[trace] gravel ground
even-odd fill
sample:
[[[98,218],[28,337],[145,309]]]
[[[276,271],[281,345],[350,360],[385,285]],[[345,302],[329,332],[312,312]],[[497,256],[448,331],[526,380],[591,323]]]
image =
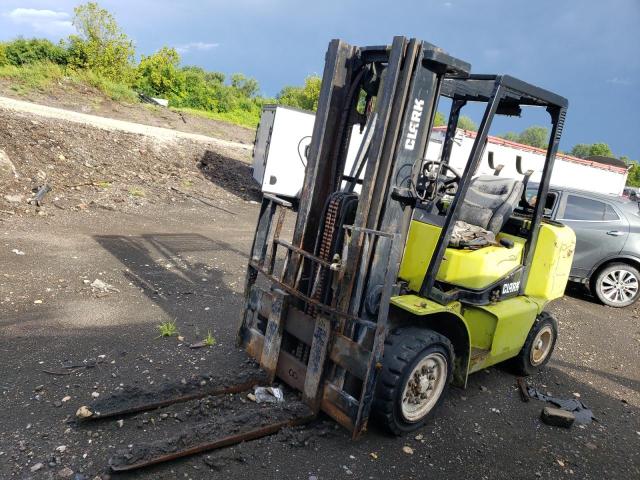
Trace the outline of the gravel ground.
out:
[[[599,421],[565,430],[540,423],[541,401],[520,402],[513,375],[499,367],[472,375],[466,390],[452,388],[437,416],[418,432],[406,438],[390,437],[373,425],[359,441],[351,441],[348,434],[323,416],[306,428],[293,428],[267,438],[126,475],[109,475],[106,462],[114,453],[138,442],[165,438],[217,414],[215,400],[203,399],[152,412],[80,425],[72,418],[77,408],[123,387],[154,388],[161,384],[223,373],[233,376],[249,367],[245,354],[234,347],[234,336],[241,309],[244,272],[258,210],[243,159],[233,168],[224,169],[226,156],[211,158],[203,169],[194,143],[179,146],[195,150],[184,155],[174,173],[156,181],[146,165],[167,165],[166,149],[125,154],[117,150],[122,143],[134,151],[145,139],[71,125],[6,116],[17,136],[0,137],[21,178],[4,184],[19,193],[31,182],[32,163],[44,159],[57,140],[72,163],[56,180],[65,172],[75,181],[86,172],[80,153],[84,143],[103,153],[98,160],[108,162],[111,148],[124,163],[103,164],[104,172],[133,172],[107,192],[95,187],[59,188],[49,195],[64,208],[45,203],[43,208],[7,201],[1,208],[14,213],[0,216],[0,358],[4,372],[0,381],[0,478],[139,478],[143,479],[228,477],[241,479],[430,478],[530,478],[631,479],[640,477],[640,324],[638,307],[617,310],[598,305],[576,286],[549,308],[560,320],[559,346],[546,370],[527,380],[541,391],[568,398],[579,395]],[[145,198],[125,193],[138,173],[144,177]],[[158,324],[174,321],[181,337],[159,338]],[[215,346],[192,350],[188,345],[210,334],[217,340]],[[188,174],[192,196],[169,193]],[[105,292],[90,286],[97,279],[113,287]],[[87,208],[75,208],[81,196]],[[49,130],[62,132],[51,140]],[[203,204],[204,194],[213,206]],[[30,143],[30,150],[17,144]]]

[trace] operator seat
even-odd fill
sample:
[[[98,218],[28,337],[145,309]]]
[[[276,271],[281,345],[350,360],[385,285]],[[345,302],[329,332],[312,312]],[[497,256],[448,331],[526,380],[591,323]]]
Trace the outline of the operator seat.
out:
[[[492,232],[495,236],[500,232],[520,201],[524,187],[523,183],[516,179],[503,178],[495,176],[482,175],[472,179],[465,198],[459,210],[459,216],[454,231],[459,228],[459,221]]]

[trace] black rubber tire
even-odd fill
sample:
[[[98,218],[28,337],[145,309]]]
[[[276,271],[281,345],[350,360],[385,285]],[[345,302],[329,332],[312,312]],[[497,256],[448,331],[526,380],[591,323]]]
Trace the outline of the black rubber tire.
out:
[[[558,333],[558,327],[556,319],[550,313],[542,311],[537,317],[529,332],[524,344],[518,355],[512,360],[512,366],[518,375],[528,376],[536,373],[548,363],[553,353],[557,339]],[[538,332],[547,325],[550,325],[553,333],[552,344],[549,352],[543,362],[538,365],[532,364],[530,357],[533,346],[533,342]]]
[[[595,276],[595,277],[591,283],[590,281],[592,293],[602,304],[616,308],[621,308],[634,304],[640,297],[640,288],[632,298],[625,302],[613,302],[606,298],[601,291],[603,279],[610,273],[616,270],[624,270],[628,271],[636,277],[636,279],[640,280],[640,272],[634,267],[626,263],[619,262],[613,263],[600,270]]]
[[[446,395],[447,389],[453,375],[454,357],[452,344],[446,337],[432,330],[416,327],[403,327],[395,330],[390,333],[385,341],[382,368],[377,382],[375,396],[372,408],[373,417],[378,423],[394,435],[402,435],[418,429],[430,418],[440,405]],[[436,352],[440,353],[445,357],[447,365],[447,378],[443,391],[433,408],[417,421],[409,422],[403,417],[401,411],[401,397],[405,386],[413,369],[424,356]]]

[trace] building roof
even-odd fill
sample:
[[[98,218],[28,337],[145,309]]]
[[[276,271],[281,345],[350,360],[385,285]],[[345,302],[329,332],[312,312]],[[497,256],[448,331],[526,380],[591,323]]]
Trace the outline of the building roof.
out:
[[[557,153],[556,158],[569,162],[593,167],[622,174],[626,173],[628,169],[627,165],[621,160],[608,157],[595,156],[585,159],[561,153]],[[519,150],[538,154],[542,155],[546,155],[546,150],[507,140],[494,136],[488,136],[488,144],[499,145]],[[463,132],[463,135],[470,138],[476,138],[477,132],[461,129],[457,130]],[[443,126],[441,127],[434,127],[433,131],[445,132],[447,127]]]

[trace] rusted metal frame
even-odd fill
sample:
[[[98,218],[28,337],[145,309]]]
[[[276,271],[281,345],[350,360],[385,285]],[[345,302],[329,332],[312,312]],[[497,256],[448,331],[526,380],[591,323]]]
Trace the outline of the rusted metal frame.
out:
[[[376,113],[378,117],[369,149],[366,170],[355,218],[353,225],[357,227],[368,228],[366,221],[374,192],[379,165],[383,158],[383,151],[386,138],[389,134],[388,129],[392,115],[394,97],[399,80],[403,74],[403,64],[408,40],[404,37],[395,37],[390,48],[388,64],[384,72],[376,104]],[[344,268],[344,276],[338,306],[343,310],[358,314],[358,309],[353,309],[352,292],[356,284],[363,279],[356,273],[361,262],[361,255],[364,239],[364,233],[356,230],[352,233],[351,240],[347,248],[347,253]],[[342,321],[338,331],[343,332],[347,322]]]
[[[258,272],[266,277],[284,291],[304,302],[312,305],[320,310],[325,312],[329,315],[344,318],[369,328],[375,329],[375,322],[368,321],[331,307],[326,305],[303,294],[296,289],[289,286],[272,275],[271,275],[265,270],[258,267],[255,263],[250,263]]]
[[[346,230],[360,232],[377,236],[388,237],[390,238],[393,237],[393,234],[386,232],[378,230],[370,229],[368,228],[356,227],[352,225],[345,225],[342,227]]]
[[[194,392],[161,400],[142,403],[125,408],[106,411],[96,411],[89,417],[83,420],[98,420],[117,416],[121,416],[159,408],[209,396],[214,396],[238,393],[248,390],[257,385],[265,384],[264,378],[257,378],[248,381],[227,387],[209,388],[202,388]]]
[[[362,394],[359,400],[359,406],[357,416],[354,423],[353,438],[357,438],[366,428],[374,396],[374,392],[378,374],[382,366],[381,363],[385,339],[387,335],[388,313],[393,288],[397,278],[397,266],[400,262],[404,246],[401,241],[403,235],[395,233],[393,241],[393,247],[389,256],[377,321],[377,327],[375,333],[372,349],[367,367],[367,372],[363,384]]]
[[[274,268],[276,259],[277,244],[278,244],[283,224],[285,219],[286,211],[282,206],[278,206],[276,210],[278,214],[275,227],[273,233],[273,238],[271,246],[271,250],[269,258],[269,264],[268,269],[269,273],[273,273]]]
[[[257,278],[258,272],[257,266],[262,267],[267,248],[268,233],[277,204],[271,196],[265,195],[262,200],[261,206],[256,229],[253,240],[250,254],[251,260],[248,265],[245,280],[244,294],[245,300],[245,307],[241,316],[236,338],[236,344],[239,346],[244,346],[245,329],[249,328],[254,314],[249,308],[251,290]]]
[[[111,465],[111,470],[115,472],[121,472],[130,471],[158,464],[199,453],[205,452],[225,447],[247,441],[253,440],[274,434],[286,427],[298,426],[313,420],[314,415],[307,415],[276,423],[244,432],[237,433],[208,442],[203,443],[174,452],[158,456],[148,460],[135,463],[128,465]]]
[[[367,362],[370,351],[358,343],[338,333],[334,333],[333,341],[330,346],[328,355],[332,362],[344,368],[359,379],[365,379]],[[284,324],[284,331],[292,335],[299,340],[309,345],[314,341],[314,319],[310,316],[294,307],[290,306]],[[261,316],[268,316],[271,309],[271,294],[255,286],[252,295],[253,307]]]
[[[303,250],[288,242],[283,240],[277,240],[275,243],[304,257],[310,260],[311,262],[316,263],[326,268],[331,269],[333,264],[324,260]]]
[[[321,218],[333,181],[330,177],[332,173],[332,166],[325,160],[330,158],[335,148],[338,125],[334,116],[343,111],[351,76],[351,69],[355,48],[348,44],[339,40],[332,40],[325,57],[325,65],[318,104],[305,172],[305,177],[296,220],[292,243],[306,251],[312,251],[315,242],[316,228],[321,222]],[[284,275],[284,284],[293,285],[300,272],[301,257],[293,255]]]
[[[273,299],[265,333],[265,338],[260,363],[261,368],[267,373],[269,383],[273,382],[275,378],[281,343],[284,323],[287,313],[288,303],[288,294],[278,289],[273,291]]]
[[[331,320],[321,313],[316,315],[314,331],[312,339],[303,392],[303,399],[310,407],[314,413],[319,412],[322,391],[319,387],[323,378],[327,353],[332,336],[332,324]]]
[[[354,424],[358,409],[358,403],[356,399],[343,390],[328,382],[324,382],[323,395],[321,401],[321,406],[322,410],[350,432],[354,430]]]

